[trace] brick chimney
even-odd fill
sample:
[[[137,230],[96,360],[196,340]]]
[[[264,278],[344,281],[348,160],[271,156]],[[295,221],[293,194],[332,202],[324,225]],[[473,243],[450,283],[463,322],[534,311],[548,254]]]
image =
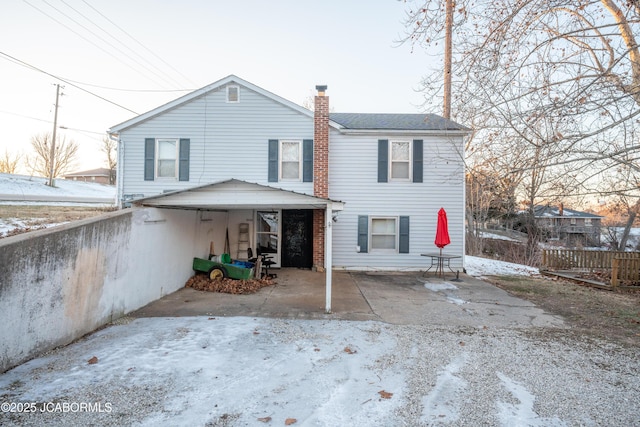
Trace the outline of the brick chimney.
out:
[[[322,198],[329,198],[329,179],[328,175],[329,145],[329,99],[325,94],[327,87],[326,85],[319,85],[315,87],[318,92],[314,100],[314,143],[313,172],[314,196]],[[317,209],[313,211],[313,269],[317,271],[325,271],[324,260],[325,211]]]
[[[313,161],[314,171],[313,175],[314,189],[314,195],[318,197],[325,198],[329,198],[328,177],[329,136],[329,97],[325,95],[327,85],[319,86],[315,87],[318,93],[315,97],[314,102],[314,157]]]

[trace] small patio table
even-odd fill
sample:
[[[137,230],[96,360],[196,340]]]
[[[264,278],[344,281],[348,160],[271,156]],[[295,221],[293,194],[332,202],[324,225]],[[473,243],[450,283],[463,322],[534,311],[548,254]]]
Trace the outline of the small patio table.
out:
[[[430,257],[431,261],[431,264],[427,270],[425,270],[424,275],[434,267],[436,276],[445,277],[444,272],[445,267],[449,269],[452,273],[456,273],[450,268],[450,263],[451,259],[461,258],[461,255],[455,255],[440,253],[425,253],[420,256]]]

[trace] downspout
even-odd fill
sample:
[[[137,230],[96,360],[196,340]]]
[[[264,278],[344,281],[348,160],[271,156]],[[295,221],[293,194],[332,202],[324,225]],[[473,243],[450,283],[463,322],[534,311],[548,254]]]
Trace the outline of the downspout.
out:
[[[331,311],[332,289],[332,224],[333,220],[332,213],[332,203],[328,202],[326,207],[324,221],[325,219],[325,230],[324,237],[325,243],[324,254],[326,268],[325,271],[326,276],[325,278],[326,282],[325,287],[326,294],[325,295],[325,312],[330,315]]]
[[[123,198],[123,180],[124,160],[124,155],[123,144],[117,133],[108,133],[108,137],[113,141],[117,142],[117,157],[116,180],[116,205],[120,208],[124,207],[123,206],[122,202]]]

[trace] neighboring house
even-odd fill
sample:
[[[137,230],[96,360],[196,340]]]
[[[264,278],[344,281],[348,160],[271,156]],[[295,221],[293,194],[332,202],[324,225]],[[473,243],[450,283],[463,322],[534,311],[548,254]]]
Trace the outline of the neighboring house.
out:
[[[115,183],[115,172],[107,168],[99,168],[95,169],[85,171],[77,172],[64,175],[64,179],[77,181],[90,182],[94,182],[104,184],[110,184]]]
[[[584,246],[600,246],[601,242],[601,222],[603,217],[598,215],[564,208],[563,203],[558,206],[534,206],[534,216],[538,225],[545,233],[549,239],[556,240],[560,240],[571,246],[583,245]]]
[[[124,205],[133,200],[138,205],[199,211],[198,236],[210,235],[218,254],[227,246],[233,257],[244,258],[242,227],[249,227],[249,247],[272,253],[278,266],[322,269],[326,267],[367,270],[424,270],[429,262],[421,253],[437,252],[434,242],[438,210],[443,206],[447,210],[451,243],[444,251],[462,257],[450,263],[453,268],[461,269],[464,265],[464,139],[470,129],[433,114],[329,114],[329,97],[324,95],[327,88],[319,85],[313,112],[232,75],[111,128],[109,133],[118,139],[118,200]]]

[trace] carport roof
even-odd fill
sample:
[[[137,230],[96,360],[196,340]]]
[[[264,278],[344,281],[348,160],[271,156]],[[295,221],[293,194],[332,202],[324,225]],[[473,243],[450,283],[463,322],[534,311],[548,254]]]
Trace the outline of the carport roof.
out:
[[[166,208],[212,210],[253,209],[326,209],[330,203],[333,211],[343,210],[343,202],[313,196],[301,193],[235,179],[229,179],[218,182],[134,200],[133,203],[137,205]]]

